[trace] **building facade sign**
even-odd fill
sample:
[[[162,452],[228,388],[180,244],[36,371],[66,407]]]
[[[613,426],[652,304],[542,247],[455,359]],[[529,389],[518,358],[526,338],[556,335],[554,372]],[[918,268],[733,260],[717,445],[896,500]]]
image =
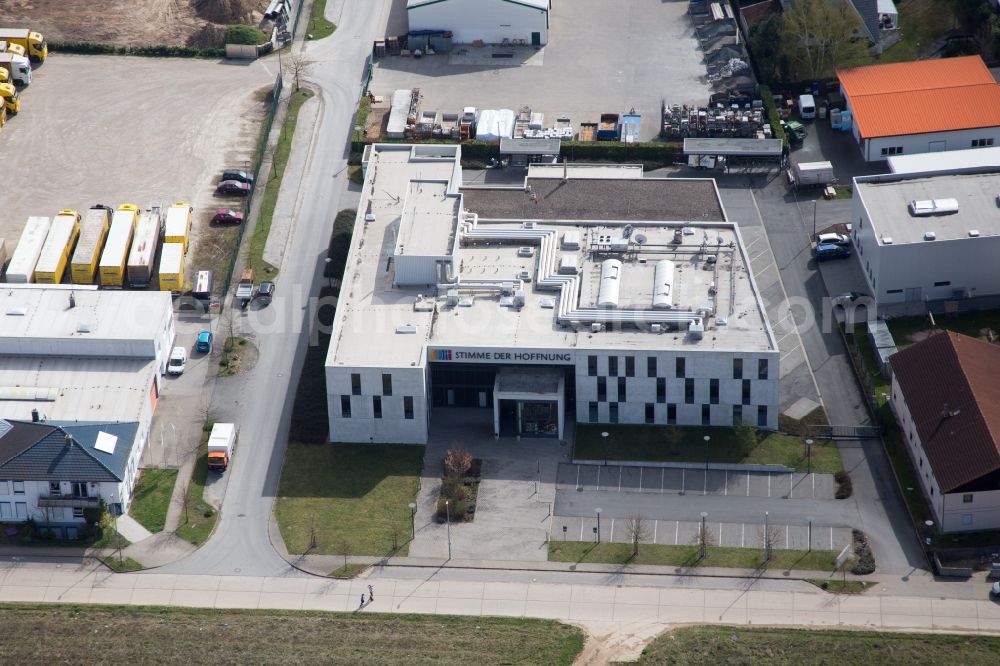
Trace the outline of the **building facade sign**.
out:
[[[524,364],[571,365],[575,364],[575,355],[573,351],[567,350],[481,348],[438,348],[430,347],[427,352],[429,362],[487,363],[508,364]]]

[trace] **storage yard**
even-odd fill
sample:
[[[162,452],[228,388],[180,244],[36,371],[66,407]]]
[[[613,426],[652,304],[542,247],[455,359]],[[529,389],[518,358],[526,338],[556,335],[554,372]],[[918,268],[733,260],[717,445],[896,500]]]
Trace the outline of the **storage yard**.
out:
[[[390,54],[376,61],[370,90],[384,101],[373,108],[373,117],[388,113],[394,90],[419,88],[421,97],[419,109],[460,116],[466,107],[496,111],[509,110],[516,117],[526,105],[535,116],[533,123],[529,116],[529,132],[539,132],[540,138],[552,138],[553,131],[568,125],[578,134],[582,123],[599,123],[602,114],[636,114],[642,116],[638,140],[652,139],[660,133],[661,108],[665,96],[679,103],[706,104],[715,90],[707,79],[708,72],[687,3],[664,3],[659,0],[626,0],[617,4],[596,0],[581,0],[551,13],[548,46],[517,67],[512,60],[480,58],[477,64],[455,64],[451,62],[476,63],[476,46],[460,45],[451,53],[416,58]],[[629,35],[627,49],[620,41],[623,35]]]
[[[37,72],[33,83],[22,92],[31,110],[8,122],[0,136],[0,154],[32,155],[32,163],[44,165],[44,171],[13,170],[4,185],[4,214],[0,221],[0,234],[8,254],[13,256],[29,216],[47,218],[51,225],[62,210],[77,211],[84,219],[93,205],[102,204],[116,210],[122,204],[136,204],[140,220],[149,208],[160,206],[161,229],[174,202],[185,202],[193,208],[193,223],[188,241],[192,247],[181,258],[186,265],[188,289],[195,271],[223,257],[226,243],[201,242],[202,230],[229,238],[232,231],[208,226],[216,208],[240,207],[236,199],[215,195],[214,187],[223,168],[246,168],[254,152],[266,106],[264,89],[271,88],[273,76],[263,63],[237,67],[222,67],[212,61],[113,57],[91,57],[53,54]],[[70,258],[74,257],[72,243],[62,246],[67,252],[60,281],[71,280]],[[133,286],[158,283],[138,269]],[[156,262],[157,247],[151,247],[153,256],[137,256],[137,262]],[[169,250],[175,281],[178,269],[174,250]],[[53,271],[59,268],[59,252],[52,248]],[[81,256],[79,263],[79,271],[89,262]],[[38,262],[45,250],[40,244]]]

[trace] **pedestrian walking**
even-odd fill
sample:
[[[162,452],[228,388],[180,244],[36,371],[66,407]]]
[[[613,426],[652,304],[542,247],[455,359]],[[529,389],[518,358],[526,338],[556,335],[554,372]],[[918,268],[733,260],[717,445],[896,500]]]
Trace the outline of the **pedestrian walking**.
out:
[[[374,596],[373,585],[369,584],[368,586],[369,596],[369,602],[373,602],[374,598]]]
[[[361,593],[360,598],[360,602],[359,609],[364,607],[365,602],[365,597],[364,593]]]

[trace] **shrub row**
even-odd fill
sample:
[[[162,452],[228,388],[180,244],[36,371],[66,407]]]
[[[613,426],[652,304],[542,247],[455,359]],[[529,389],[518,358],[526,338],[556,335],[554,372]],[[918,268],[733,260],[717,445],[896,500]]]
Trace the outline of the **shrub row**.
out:
[[[760,93],[763,104],[767,112],[772,130],[772,134],[773,138],[781,140],[785,149],[789,149],[789,141],[784,131],[777,108],[775,104],[773,94],[768,86],[760,85]]]
[[[247,25],[230,25],[227,29],[225,39],[225,43],[229,44],[246,45],[255,45],[264,43],[268,37],[259,29],[253,26]]]
[[[852,531],[854,551],[858,558],[850,572],[856,575],[865,575],[873,573],[876,568],[876,564],[874,556],[869,544],[867,536],[860,530],[854,529]]]
[[[90,55],[127,55],[151,57],[184,57],[219,58],[225,56],[225,48],[200,48],[162,45],[154,46],[128,46],[87,42],[60,42],[48,44],[50,51],[57,53],[72,53]]]
[[[835,499],[847,499],[853,494],[853,484],[849,475],[846,471],[842,470],[835,473],[834,479],[837,484],[837,488],[835,492]]]

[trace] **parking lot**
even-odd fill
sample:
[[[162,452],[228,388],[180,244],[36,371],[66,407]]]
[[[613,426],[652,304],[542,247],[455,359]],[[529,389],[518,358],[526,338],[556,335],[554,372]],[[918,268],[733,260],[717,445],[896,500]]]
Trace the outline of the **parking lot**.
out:
[[[633,108],[642,115],[641,139],[650,139],[658,134],[662,101],[706,105],[711,91],[705,80],[706,70],[685,3],[656,0],[624,0],[612,3],[601,0],[576,0],[572,3],[554,3],[548,44],[522,66],[498,66],[486,58],[480,65],[451,63],[476,61],[476,47],[462,45],[452,53],[419,58],[388,56],[377,61],[370,90],[388,100],[395,89],[419,87],[423,96],[422,109],[459,113],[463,107],[518,109],[525,105],[545,114],[545,126],[552,126],[558,116],[569,116],[577,130],[580,122],[596,122],[602,112],[624,112]]]
[[[196,208],[192,244],[186,262],[189,277],[196,268],[200,250],[202,231],[214,232],[207,223],[215,207],[240,206],[239,200],[214,197],[214,185],[219,171],[228,166],[244,168],[252,157],[265,109],[263,89],[271,85],[274,73],[265,61],[243,66],[208,60],[66,55],[54,54],[35,73],[32,84],[22,92],[22,112],[7,123],[0,137],[0,151],[9,165],[3,188],[4,215],[0,220],[0,235],[12,251],[29,215],[51,216],[63,208],[84,209],[99,203],[115,206],[128,201],[144,207],[187,200]],[[211,246],[209,255],[219,253]]]

